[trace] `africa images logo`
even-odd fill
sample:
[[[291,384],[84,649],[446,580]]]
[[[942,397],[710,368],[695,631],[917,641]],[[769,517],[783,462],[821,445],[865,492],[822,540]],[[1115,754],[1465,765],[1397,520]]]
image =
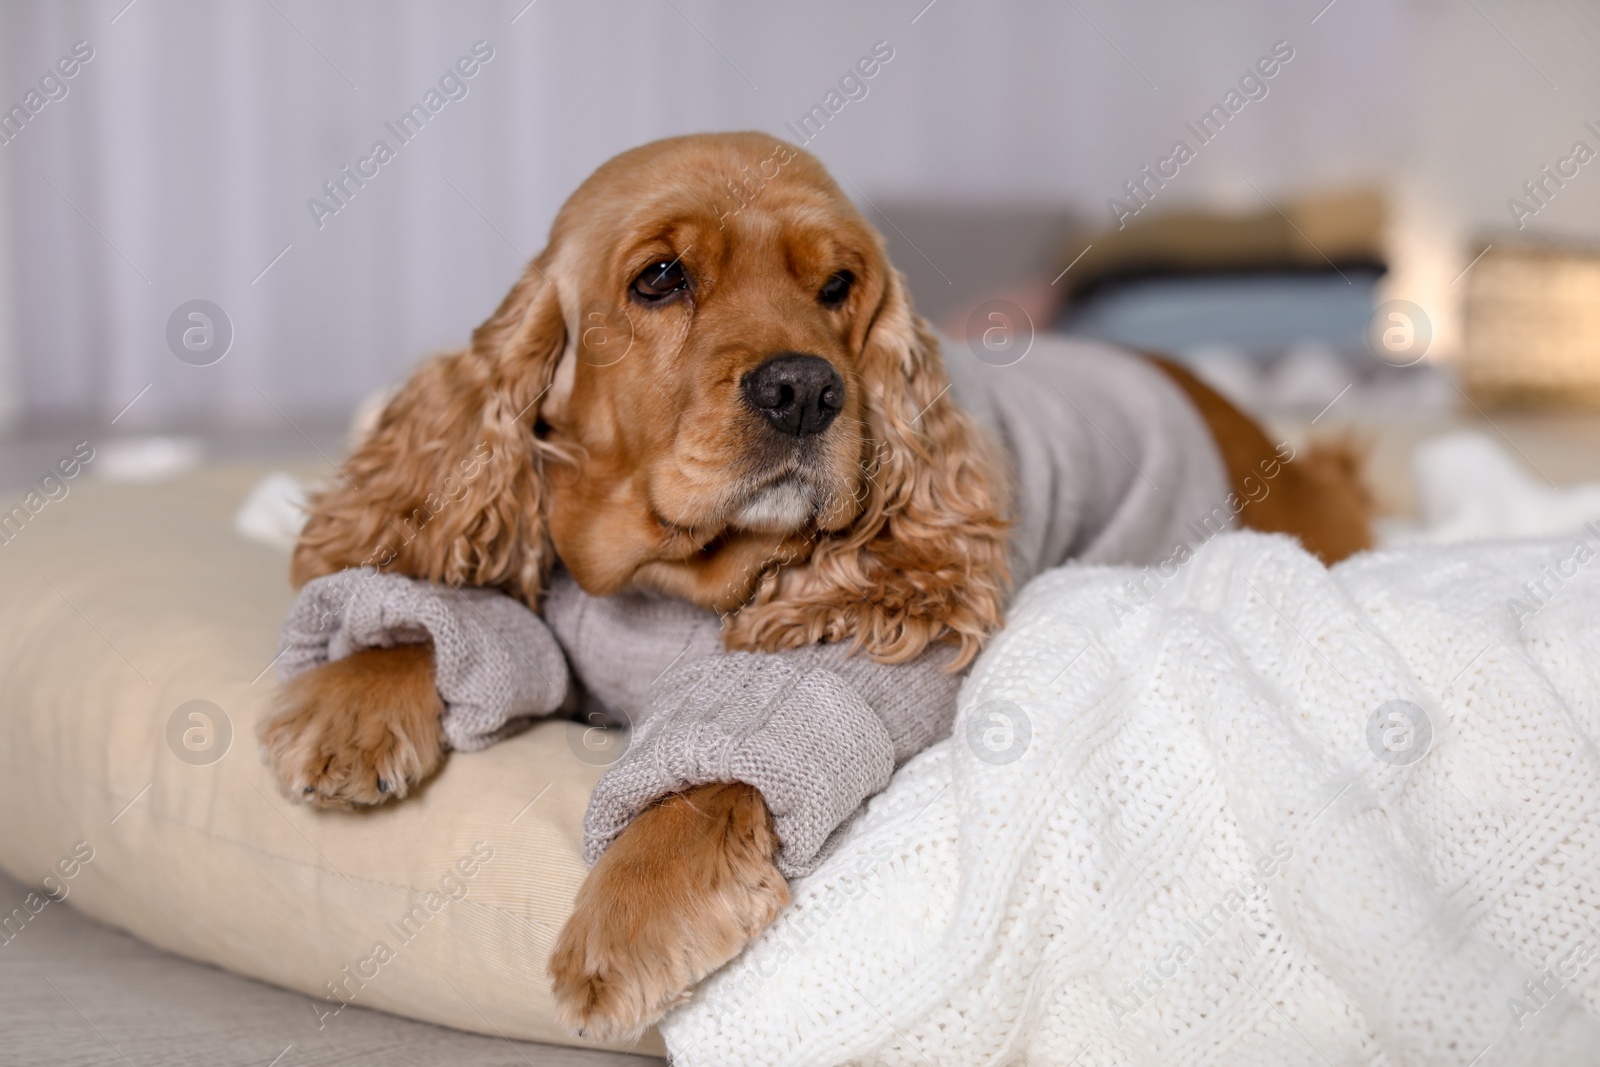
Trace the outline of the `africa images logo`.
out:
[[[1263,100],[1270,91],[1269,82],[1295,57],[1295,51],[1288,41],[1280,40],[1272,45],[1270,53],[1262,56],[1238,78],[1237,88],[1229,88],[1220,102],[1214,104],[1194,121],[1184,123],[1185,131],[1195,139],[1193,147],[1186,136],[1176,140],[1169,155],[1158,160],[1153,167],[1145,165],[1136,178],[1124,182],[1123,188],[1128,200],[1111,197],[1106,203],[1118,229],[1125,228],[1128,219],[1140,213],[1168,183],[1178,177],[1182,168],[1196,158],[1200,148],[1215,140],[1234,117],[1241,113],[1250,102]]]
[[[0,112],[0,145],[9,145],[50,103],[62,101],[70,94],[70,81],[96,56],[93,48],[85,39],[73,43],[69,54],[61,56],[52,67],[39,77],[37,89],[30,88],[19,102]]]
[[[317,230],[325,228],[327,218],[341,212],[382,168],[398,157],[398,151],[417,137],[429,121],[450,102],[464,100],[470,92],[469,82],[495,57],[494,49],[484,40],[472,44],[470,55],[461,57],[438,78],[437,87],[428,87],[420,102],[413,104],[396,119],[384,124],[397,143],[395,147],[382,139],[375,141],[368,154],[357,159],[353,171],[349,164],[342,166],[335,177],[323,183],[322,190],[327,199],[308,198],[307,206]]]

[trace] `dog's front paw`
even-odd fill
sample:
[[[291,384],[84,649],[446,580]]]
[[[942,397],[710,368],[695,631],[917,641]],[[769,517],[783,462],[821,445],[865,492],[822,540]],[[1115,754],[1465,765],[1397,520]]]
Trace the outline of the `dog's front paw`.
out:
[[[360,651],[300,674],[281,689],[275,712],[259,728],[264,758],[285,796],[323,807],[351,808],[401,797],[436,770],[443,760],[443,736],[439,721],[443,708],[434,685],[431,647],[422,644]]]
[[[579,1034],[609,1040],[633,1040],[673,1006],[686,1000],[694,984],[737,954],[789,901],[788,886],[772,861],[778,844],[765,803],[753,786],[719,782],[667,798],[639,815],[611,845],[581,887],[574,911],[557,940],[549,961],[560,1023]]]

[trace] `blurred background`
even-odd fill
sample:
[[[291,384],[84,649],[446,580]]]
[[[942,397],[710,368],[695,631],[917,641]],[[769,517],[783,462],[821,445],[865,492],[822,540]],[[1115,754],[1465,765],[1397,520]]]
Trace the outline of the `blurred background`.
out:
[[[1466,429],[1538,492],[1600,476],[1600,261],[1600,8],[1590,0],[1139,0],[949,0],[788,5],[689,0],[651,2],[317,3],[306,0],[11,2],[0,9],[0,480],[19,487],[83,437],[103,448],[97,473],[151,478],[202,458],[335,458],[352,409],[430,352],[461,343],[538,251],[560,202],[605,158],[652,138],[703,130],[753,128],[807,144],[886,235],[922,311],[957,336],[989,328],[1082,332],[1176,353],[1286,436],[1350,428],[1367,441],[1380,500],[1400,520],[1434,506],[1411,474],[1424,443]],[[840,84],[864,55],[887,55],[872,78]],[[1437,463],[1476,466],[1459,448]]]
[[[1288,442],[1348,434],[1363,448],[1386,544],[1562,534],[1600,517],[1600,8],[1598,0],[650,0],[0,0],[0,548],[51,507],[0,568],[26,595],[6,598],[16,663],[37,662],[40,714],[5,779],[50,784],[20,791],[41,811],[75,786],[43,753],[83,753],[113,781],[145,756],[128,723],[80,745],[72,718],[110,707],[93,688],[161,648],[178,683],[247,710],[267,699],[228,653],[260,588],[289,589],[281,558],[209,533],[226,522],[255,542],[293,543],[304,480],[331,477],[357,409],[430,353],[462,344],[541,248],[557,209],[596,165],[652,138],[709,130],[754,129],[806,144],[882,232],[922,311],[958,343],[1022,352],[1044,331],[1077,333],[1176,354]],[[175,962],[57,907],[0,968],[12,1028],[76,1063],[109,1058],[95,1016],[175,1062],[173,1034],[294,1036],[286,1067],[319,1050],[341,1062],[469,1062],[454,1034],[359,1012],[327,1035],[303,997]],[[173,484],[56,505],[67,493],[63,478]],[[182,897],[152,905],[130,881],[104,910],[143,917],[182,909]],[[46,965],[95,996],[87,1013],[42,981]],[[485,1040],[471,1062],[535,1062],[527,1053]],[[205,829],[232,808],[166,801]],[[192,562],[199,577],[147,596],[170,570]],[[241,717],[231,767],[257,759]],[[543,1051],[539,1064],[623,1062]],[[24,900],[29,888],[0,872],[0,899]],[[14,666],[6,680],[30,707],[29,672]],[[120,830],[158,813],[159,787]],[[148,849],[185,878],[203,866]]]

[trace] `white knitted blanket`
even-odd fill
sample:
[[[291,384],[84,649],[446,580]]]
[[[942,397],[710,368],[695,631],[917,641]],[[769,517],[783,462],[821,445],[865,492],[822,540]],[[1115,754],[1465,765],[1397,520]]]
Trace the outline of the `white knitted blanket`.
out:
[[[1070,565],[1039,577],[1018,597],[1008,625],[965,683],[955,735],[907,763],[816,873],[794,885],[795,902],[757,943],[711,979],[662,1026],[677,1065],[775,1064],[1404,1064],[1600,1064],[1600,537],[1371,553],[1328,571],[1285,539],[1242,533],[1223,536],[1168,573]]]

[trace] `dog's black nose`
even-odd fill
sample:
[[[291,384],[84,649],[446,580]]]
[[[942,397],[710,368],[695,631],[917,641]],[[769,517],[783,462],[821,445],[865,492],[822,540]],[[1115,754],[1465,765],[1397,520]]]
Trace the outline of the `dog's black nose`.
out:
[[[743,376],[741,384],[746,402],[781,432],[796,437],[820,433],[828,427],[843,407],[845,396],[845,385],[840,375],[828,361],[816,356],[794,353],[783,353],[764,362]]]

